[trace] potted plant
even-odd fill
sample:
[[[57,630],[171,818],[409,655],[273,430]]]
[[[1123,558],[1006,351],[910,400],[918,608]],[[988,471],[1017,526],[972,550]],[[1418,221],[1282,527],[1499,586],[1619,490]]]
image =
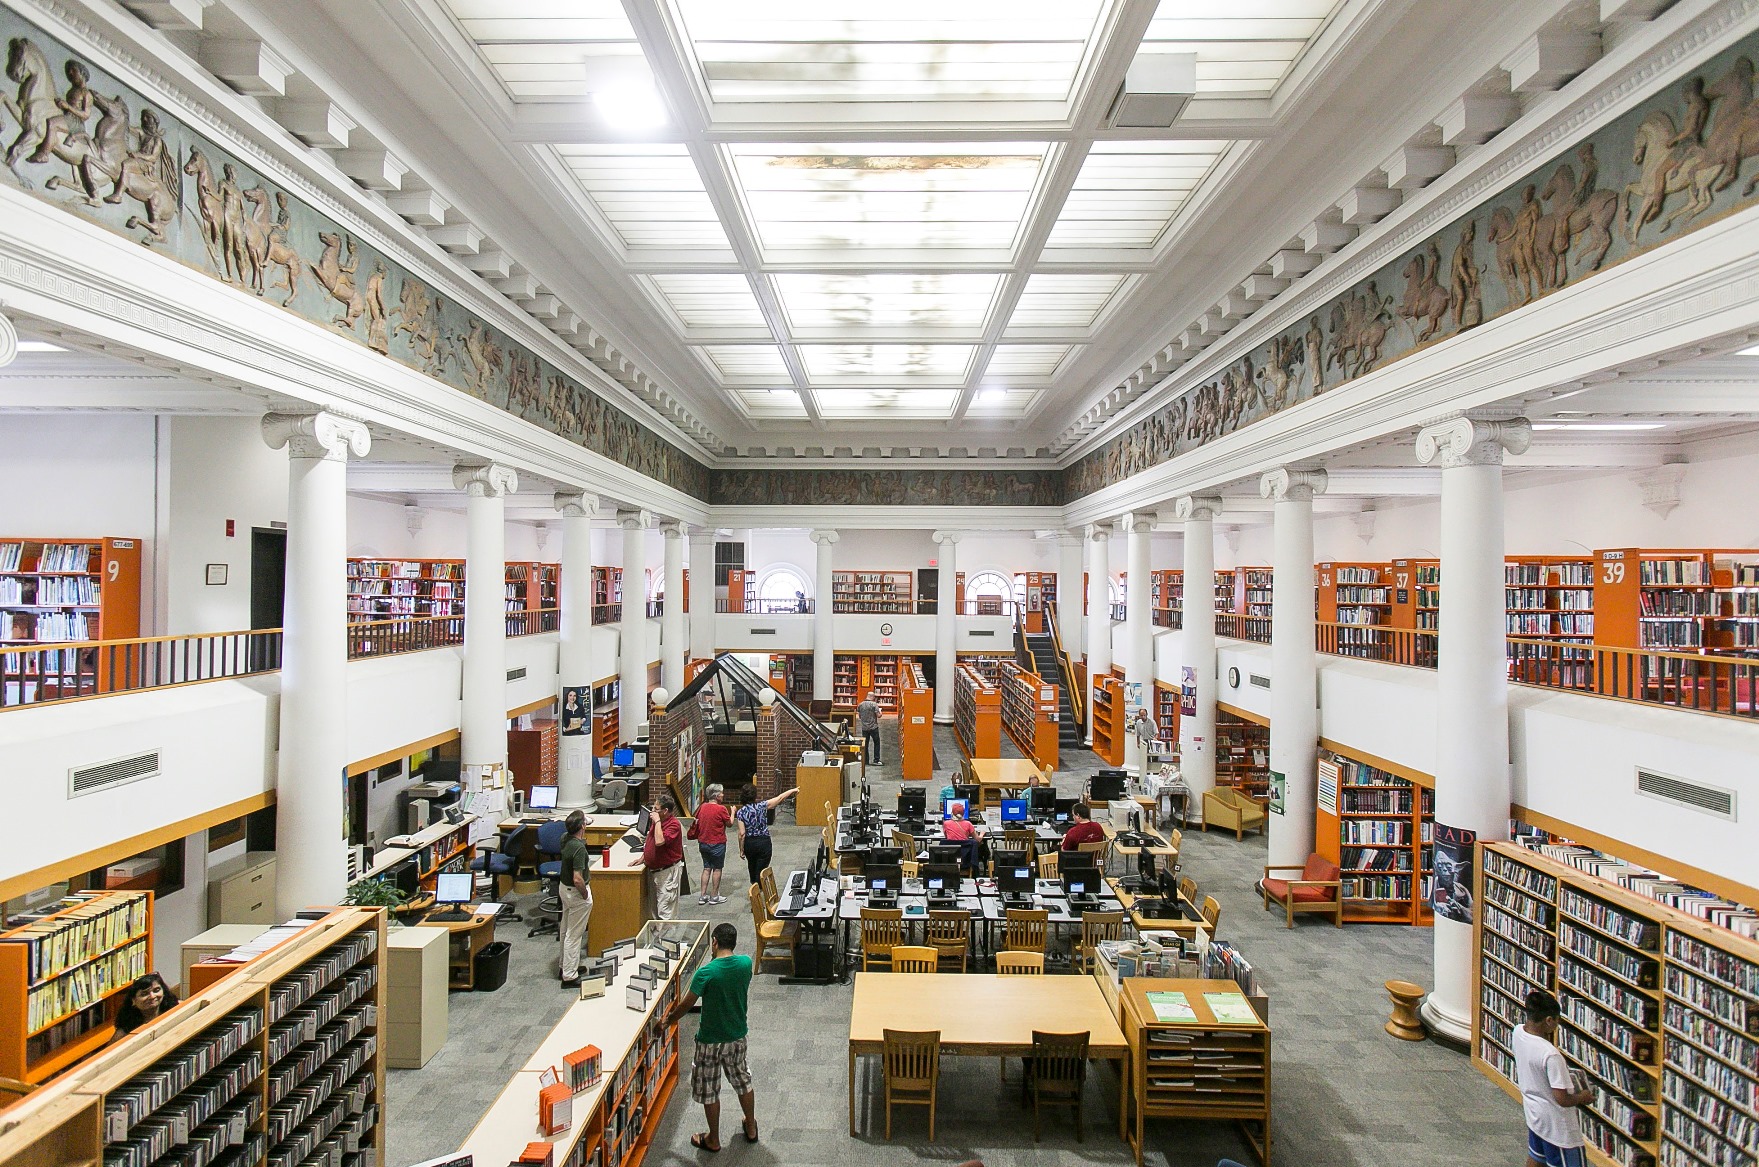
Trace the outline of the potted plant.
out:
[[[348,887],[343,901],[346,905],[385,908],[392,926],[397,926],[401,923],[398,918],[399,912],[405,908],[409,898],[394,884],[385,880],[369,878],[359,880]]]

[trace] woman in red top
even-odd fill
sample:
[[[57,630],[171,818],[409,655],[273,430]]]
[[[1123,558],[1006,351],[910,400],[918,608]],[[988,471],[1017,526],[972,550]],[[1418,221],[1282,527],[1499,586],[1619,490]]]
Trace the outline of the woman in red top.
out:
[[[966,818],[963,803],[955,803],[950,817],[943,821],[943,835],[948,843],[959,843],[961,847],[961,867],[967,870],[975,871],[980,833]]]
[[[1091,821],[1091,807],[1084,801],[1075,803],[1071,809],[1071,813],[1075,821],[1063,837],[1060,850],[1073,851],[1081,844],[1101,841],[1105,839],[1104,828]]]
[[[725,897],[719,894],[727,843],[727,828],[732,819],[732,811],[723,804],[723,786],[717,783],[706,787],[704,801],[697,809],[693,835],[698,841],[703,868],[699,904],[704,905],[725,903]]]

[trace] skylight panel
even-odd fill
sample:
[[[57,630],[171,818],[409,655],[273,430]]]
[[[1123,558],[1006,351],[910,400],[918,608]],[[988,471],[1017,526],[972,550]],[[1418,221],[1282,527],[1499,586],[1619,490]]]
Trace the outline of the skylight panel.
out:
[[[789,379],[789,372],[780,350],[774,346],[750,345],[702,345],[700,350],[726,381],[785,381]]]
[[[1017,345],[1003,344],[996,347],[982,377],[986,385],[1017,379],[1047,380],[1070,353],[1072,345]]]
[[[798,393],[792,388],[775,388],[771,389],[740,390],[734,391],[733,396],[749,416],[779,418],[804,418],[807,413]]]
[[[1017,416],[1023,414],[1041,394],[1042,390],[1012,387],[1003,388],[991,386],[978,390],[968,406],[967,414],[977,417]]]
[[[674,143],[653,144],[563,145],[555,149],[627,249],[731,249],[686,146]]]
[[[1115,248],[1140,250],[1153,248],[1174,216],[1229,143],[1217,140],[1156,142],[1096,142],[1085,161],[1047,241],[1047,249]]]
[[[959,391],[955,389],[870,389],[834,388],[814,390],[815,401],[822,416],[837,418],[869,418],[875,420],[885,420],[889,418],[948,418],[957,403]]]
[[[810,381],[817,385],[860,379],[881,379],[896,382],[917,378],[933,379],[943,383],[962,381],[975,348],[969,345],[880,344],[799,345],[800,355]]]
[[[775,275],[774,281],[791,325],[797,329],[822,329],[843,326],[905,326],[981,330],[1002,277],[992,274],[929,274],[888,272],[835,274],[800,273]]]
[[[803,147],[736,145],[729,150],[762,246],[768,251],[873,249],[892,250],[1008,250],[1015,244],[1044,160],[1045,146],[1008,144],[836,145]]]
[[[659,274],[647,277],[665,302],[687,328],[767,328],[767,322],[745,276],[736,274]]]
[[[494,73],[516,101],[579,100],[591,93],[594,66],[613,57],[625,71],[632,62],[645,72],[641,50],[619,0],[442,0],[467,38],[473,42]]]
[[[1271,95],[1337,6],[1337,0],[1162,0],[1141,45],[1144,52],[1195,53],[1197,58],[1197,96],[1266,98]]]
[[[1089,329],[1116,300],[1128,277],[1112,274],[1035,274],[1029,278],[1008,324],[1008,333],[1015,334],[1046,329]]]

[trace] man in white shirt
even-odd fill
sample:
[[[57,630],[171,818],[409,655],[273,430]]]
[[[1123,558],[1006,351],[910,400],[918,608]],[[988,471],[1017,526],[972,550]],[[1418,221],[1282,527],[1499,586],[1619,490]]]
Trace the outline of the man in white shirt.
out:
[[[864,764],[880,765],[880,739],[879,735],[881,708],[872,696],[868,694],[856,708],[858,724],[863,737],[864,751]]]
[[[1527,1021],[1513,1031],[1513,1051],[1528,1131],[1527,1167],[1584,1167],[1584,1139],[1574,1108],[1594,1100],[1592,1089],[1577,1090],[1566,1063],[1554,1040],[1559,1022],[1560,1009],[1557,999],[1548,992],[1536,989],[1527,995],[1525,1006]]]

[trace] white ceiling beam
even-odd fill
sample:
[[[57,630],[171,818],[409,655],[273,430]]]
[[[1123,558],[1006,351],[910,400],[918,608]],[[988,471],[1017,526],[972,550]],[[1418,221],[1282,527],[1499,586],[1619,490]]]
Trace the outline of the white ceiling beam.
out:
[[[255,97],[279,97],[285,95],[288,78],[294,71],[291,63],[265,43],[254,39],[216,39],[203,39],[198,50],[198,60],[212,74],[240,93]]]
[[[1600,20],[1605,23],[1645,22],[1651,20],[1673,5],[1674,0],[1600,0],[1599,9]]]
[[[451,203],[432,190],[406,190],[386,196],[386,204],[394,212],[414,225],[428,227],[444,226]]]
[[[1317,220],[1309,225],[1300,232],[1300,238],[1304,248],[1311,255],[1327,255],[1340,250],[1355,238],[1357,231],[1355,227],[1339,223]]]
[[[1301,250],[1286,249],[1277,252],[1271,257],[1270,264],[1272,276],[1281,279],[1294,280],[1316,268],[1321,261],[1321,257]]]
[[[1502,64],[1509,74],[1511,89],[1518,93],[1542,93],[1554,91],[1599,59],[1602,48],[1598,34],[1590,32],[1542,32],[1526,42]]]
[[[199,31],[203,28],[205,12],[214,0],[123,0],[124,6],[151,27],[163,32],[180,32]]]
[[[307,146],[328,150],[342,150],[348,147],[351,135],[358,123],[337,104],[324,99],[304,100],[284,99],[276,104],[274,116],[281,125]]]
[[[510,261],[504,253],[498,251],[479,253],[485,237],[482,231],[469,222],[433,227],[428,233],[430,239],[449,253],[464,257],[464,264],[479,274],[494,278],[502,278]]]
[[[1341,214],[1343,224],[1358,227],[1374,223],[1385,217],[1398,207],[1402,199],[1401,191],[1394,189],[1357,187],[1348,192],[1337,204]]]
[[[337,152],[332,156],[342,173],[368,189],[381,192],[399,190],[409,169],[401,160],[382,147],[357,147]]]
[[[1452,148],[1443,146],[1423,147],[1407,145],[1401,148],[1380,167],[1391,189],[1408,191],[1422,188],[1443,174],[1455,164],[1456,154]]]
[[[562,311],[562,304],[555,295],[543,292],[528,301],[523,306],[526,312],[539,320],[548,321],[556,319]]]
[[[1476,145],[1489,140],[1520,116],[1519,101],[1510,96],[1486,94],[1468,94],[1454,102],[1437,119],[1444,144],[1451,146]]]
[[[1250,299],[1260,301],[1268,301],[1272,299],[1290,286],[1290,279],[1271,275],[1258,274],[1249,277],[1242,285],[1240,290],[1242,294]]]
[[[513,300],[522,301],[534,299],[539,293],[539,283],[535,276],[527,272],[519,272],[499,279],[492,280],[491,284],[498,291]]]

